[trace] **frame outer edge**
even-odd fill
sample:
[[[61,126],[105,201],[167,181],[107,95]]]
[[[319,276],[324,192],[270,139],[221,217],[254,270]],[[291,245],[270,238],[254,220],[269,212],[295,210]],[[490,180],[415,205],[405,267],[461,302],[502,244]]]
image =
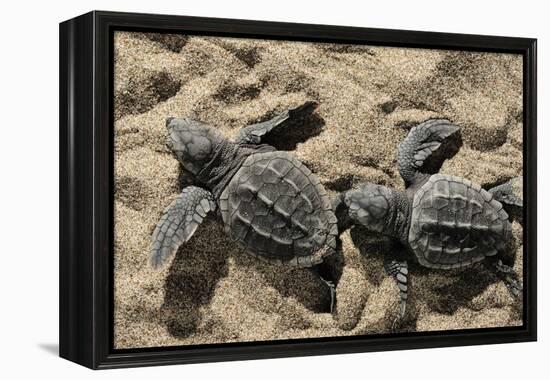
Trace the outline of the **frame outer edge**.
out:
[[[89,13],[59,24],[60,48],[60,123],[59,127],[60,139],[59,163],[60,167],[60,247],[59,310],[60,314],[59,327],[59,356],[90,368],[94,367],[93,354],[94,343],[92,290],[93,282],[93,243],[92,226],[93,216],[91,210],[92,200],[92,149],[91,138],[92,134],[93,84],[92,68],[89,63],[93,52],[92,23],[92,14]]]
[[[110,97],[112,89],[108,59],[112,60],[109,41],[112,30],[155,30],[203,33],[225,33],[254,38],[279,38],[292,40],[325,39],[351,43],[371,43],[377,45],[442,49],[444,45],[459,50],[476,50],[523,53],[527,58],[524,111],[525,121],[525,140],[534,150],[523,155],[529,165],[530,181],[536,180],[536,39],[467,35],[267,22],[95,11],[61,24],[60,29],[60,281],[60,356],[94,369],[252,359],[391,350],[534,341],[536,336],[536,241],[531,241],[528,262],[528,295],[526,305],[529,319],[520,330],[495,330],[452,332],[383,337],[368,336],[352,341],[319,342],[313,339],[300,342],[271,341],[272,346],[257,344],[221,347],[184,347],[178,351],[161,349],[139,352],[118,352],[112,348],[109,333],[112,324],[109,292],[113,285],[109,274],[111,234],[110,186],[112,170]],[[529,239],[536,236],[536,210],[528,216],[531,229],[526,235]],[[536,206],[536,186],[529,193],[528,206]]]
[[[60,248],[59,259],[59,287],[59,355],[70,360],[73,358],[74,344],[71,338],[74,330],[73,321],[70,317],[71,301],[70,289],[74,280],[70,278],[72,264],[68,261],[72,258],[68,254],[71,250],[71,242],[69,238],[72,232],[70,228],[72,202],[69,198],[70,188],[69,150],[70,145],[69,126],[71,122],[69,100],[71,96],[69,85],[71,81],[69,69],[74,58],[71,54],[71,36],[72,21],[67,21],[59,25],[59,152],[59,195],[60,209],[59,244]]]
[[[528,189],[524,194],[526,206],[524,212],[528,213],[524,219],[528,223],[524,226],[526,246],[524,254],[528,257],[527,268],[524,268],[524,279],[527,278],[527,302],[525,308],[528,312],[527,322],[530,339],[537,341],[537,323],[538,319],[537,294],[537,184],[537,130],[538,126],[537,111],[537,40],[532,38],[526,52],[527,62],[525,70],[528,77],[525,85],[526,87],[524,97],[524,115],[525,119],[524,134],[528,143],[524,159],[525,164],[529,163],[528,167],[528,178],[524,180],[524,189]]]

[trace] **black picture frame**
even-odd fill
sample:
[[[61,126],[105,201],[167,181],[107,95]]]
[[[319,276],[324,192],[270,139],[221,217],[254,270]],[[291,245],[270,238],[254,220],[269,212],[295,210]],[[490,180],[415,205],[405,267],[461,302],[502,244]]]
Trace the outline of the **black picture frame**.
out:
[[[536,258],[537,183],[536,178],[536,39],[392,30],[192,17],[94,11],[60,23],[60,288],[60,356],[93,369],[314,355],[452,346],[534,341],[537,337]],[[524,197],[524,326],[466,330],[247,343],[122,350],[113,350],[113,275],[112,271],[113,227],[113,33],[118,30],[130,31],[173,32],[205,35],[378,45],[389,46],[514,53],[522,54],[524,65]]]

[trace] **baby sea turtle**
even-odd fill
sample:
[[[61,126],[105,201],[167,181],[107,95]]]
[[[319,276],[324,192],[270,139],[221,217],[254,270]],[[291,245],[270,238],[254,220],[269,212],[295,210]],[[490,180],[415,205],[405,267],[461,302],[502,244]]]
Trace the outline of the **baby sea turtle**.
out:
[[[223,224],[226,233],[251,255],[267,262],[307,268],[317,265],[336,251],[338,230],[337,221],[329,197],[316,175],[289,153],[263,143],[271,132],[302,127],[305,119],[318,105],[314,102],[307,102],[296,108],[290,109],[267,121],[247,126],[240,130],[234,141],[230,141],[214,128],[199,121],[188,118],[168,118],[165,123],[168,130],[167,144],[183,167],[200,186],[189,186],[166,208],[153,233],[150,251],[150,263],[155,268],[159,268],[173,258],[180,245],[188,241],[208,213],[216,214]],[[335,297],[331,283],[331,297]]]
[[[399,171],[406,185],[405,192],[370,183],[343,193],[333,201],[341,230],[356,224],[362,225],[370,231],[399,239],[412,253],[412,258],[423,267],[438,269],[462,268],[489,258],[496,272],[505,282],[513,295],[519,296],[522,291],[522,285],[511,267],[503,263],[501,257],[509,248],[508,244],[512,238],[511,225],[502,204],[522,206],[522,200],[515,190],[521,186],[521,179],[515,179],[489,190],[484,189],[468,180],[457,176],[438,174],[430,175],[421,172],[426,160],[438,149],[443,141],[461,128],[447,120],[437,119],[424,122],[411,129],[408,135],[398,148],[398,160]],[[407,261],[385,259],[385,269],[396,281],[400,291],[400,315],[404,316],[408,294],[408,268]]]

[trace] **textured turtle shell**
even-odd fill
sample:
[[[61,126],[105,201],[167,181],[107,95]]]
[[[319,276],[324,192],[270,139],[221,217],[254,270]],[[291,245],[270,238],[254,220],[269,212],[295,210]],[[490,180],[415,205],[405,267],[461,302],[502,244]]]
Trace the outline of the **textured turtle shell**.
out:
[[[463,267],[481,261],[487,256],[492,256],[505,249],[511,235],[511,225],[501,203],[494,199],[491,193],[463,178],[447,175],[436,174],[430,177],[428,181],[414,194],[412,207],[411,224],[409,232],[409,243],[420,264],[432,268],[446,269]]]
[[[220,211],[227,233],[251,254],[272,263],[286,263],[294,266],[307,267],[318,264],[336,249],[337,220],[333,212],[329,198],[317,177],[299,161],[286,152],[277,151],[273,152],[254,154],[248,157],[222,193],[219,200]]]

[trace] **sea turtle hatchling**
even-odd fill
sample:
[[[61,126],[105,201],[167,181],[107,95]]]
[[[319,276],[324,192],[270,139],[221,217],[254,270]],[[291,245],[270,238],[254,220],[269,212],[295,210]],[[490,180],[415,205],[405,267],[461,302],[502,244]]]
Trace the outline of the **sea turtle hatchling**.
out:
[[[337,221],[329,197],[315,174],[289,153],[262,143],[269,134],[277,130],[301,127],[307,117],[318,105],[314,102],[307,102],[300,106],[283,112],[272,119],[261,123],[250,125],[240,130],[234,141],[230,141],[214,128],[202,122],[188,118],[168,118],[165,123],[168,130],[167,144],[187,173],[191,174],[198,186],[186,186],[178,197],[166,208],[153,233],[150,251],[150,264],[155,268],[160,268],[173,258],[180,245],[188,241],[208,213],[216,214],[224,226],[225,232],[251,255],[267,262],[306,268],[316,266],[336,251],[338,230]],[[333,302],[334,286],[325,280],[330,287]]]
[[[486,190],[466,179],[456,176],[440,174],[429,175],[421,172],[425,162],[440,146],[443,141],[461,128],[447,120],[438,119],[426,121],[412,128],[398,150],[398,161],[399,171],[406,185],[406,192],[400,191],[376,184],[368,183],[341,194],[333,202],[341,231],[355,224],[364,225],[369,231],[397,238],[412,253],[411,258],[424,267],[438,269],[462,268],[489,258],[484,262],[492,264],[497,274],[506,284],[513,295],[518,297],[522,292],[522,285],[511,267],[503,263],[512,237],[511,224],[502,203],[522,207],[522,196],[518,195],[521,185],[521,178],[515,178],[502,185]],[[400,291],[400,317],[404,317],[409,287],[407,262],[385,258],[385,269],[396,281]]]

